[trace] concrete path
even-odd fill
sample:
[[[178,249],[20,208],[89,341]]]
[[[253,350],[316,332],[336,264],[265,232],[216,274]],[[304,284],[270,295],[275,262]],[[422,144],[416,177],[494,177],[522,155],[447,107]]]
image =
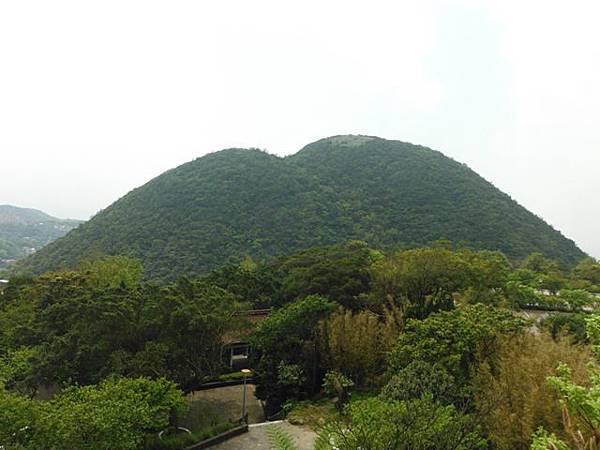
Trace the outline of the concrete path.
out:
[[[248,432],[210,448],[213,450],[271,450],[272,448],[266,432],[271,427],[278,427],[292,437],[299,450],[312,450],[316,437],[316,433],[305,427],[295,426],[285,422],[275,422],[264,424],[259,424],[251,425]]]
[[[239,385],[201,391],[196,391],[188,395],[187,399],[190,407],[189,412],[185,420],[181,422],[182,426],[194,428],[201,424],[207,424],[231,420],[236,421],[242,416],[243,385]],[[247,385],[246,398],[246,409],[248,413],[250,424],[264,422],[265,418],[262,406],[259,400],[257,400],[254,394],[255,386],[251,385]]]

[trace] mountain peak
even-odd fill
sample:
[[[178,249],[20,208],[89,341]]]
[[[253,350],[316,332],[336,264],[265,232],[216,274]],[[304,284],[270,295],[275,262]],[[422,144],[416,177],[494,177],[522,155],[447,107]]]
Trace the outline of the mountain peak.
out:
[[[22,268],[37,273],[71,265],[98,251],[111,255],[125,254],[141,258],[150,277],[169,280],[185,275],[194,276],[228,263],[238,263],[247,256],[260,260],[290,254],[306,248],[358,240],[383,249],[422,246],[443,238],[478,249],[500,250],[516,261],[533,252],[540,252],[567,265],[573,265],[586,255],[574,243],[465,166],[433,150],[403,142],[359,135],[340,135],[323,139],[309,145],[293,156],[282,158],[250,151],[233,149],[204,156],[163,174],[119,200],[61,239],[24,261]]]
[[[347,135],[340,135],[328,137],[316,142],[325,142],[335,146],[354,147],[360,146],[372,141],[377,140],[384,140],[381,138],[372,136],[360,135],[354,135],[351,134]]]

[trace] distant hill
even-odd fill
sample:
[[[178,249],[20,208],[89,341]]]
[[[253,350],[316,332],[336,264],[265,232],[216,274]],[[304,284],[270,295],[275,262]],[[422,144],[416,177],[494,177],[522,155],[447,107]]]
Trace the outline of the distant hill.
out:
[[[360,240],[380,248],[420,246],[444,238],[478,249],[500,249],[513,259],[520,259],[532,252],[540,252],[569,266],[586,256],[574,243],[467,167],[431,149],[402,142],[363,136],[336,136],[312,143],[293,156],[282,158],[254,149],[230,149],[210,154],[168,171],[128,194],[70,233],[23,262],[20,268],[35,273],[70,266],[94,253],[125,254],[141,258],[151,278],[174,279],[181,275],[199,274],[222,264],[238,262],[247,256],[260,259],[290,253],[310,247]]]
[[[39,210],[22,208],[8,205],[0,205],[0,269],[6,268],[11,263],[37,251],[46,245],[67,233],[80,224],[81,221],[57,219]]]

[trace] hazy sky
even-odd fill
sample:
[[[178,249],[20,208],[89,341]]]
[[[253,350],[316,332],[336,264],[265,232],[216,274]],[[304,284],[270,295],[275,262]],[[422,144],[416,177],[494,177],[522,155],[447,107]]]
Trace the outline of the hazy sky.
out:
[[[600,5],[599,1],[450,1],[222,1],[18,1],[0,1],[0,203],[38,208],[61,217],[86,218],[163,171],[212,151],[232,146],[259,147],[280,155],[296,152],[305,144],[329,135],[353,133],[374,135],[430,146],[466,164],[567,235],[588,252],[600,257],[600,74]]]

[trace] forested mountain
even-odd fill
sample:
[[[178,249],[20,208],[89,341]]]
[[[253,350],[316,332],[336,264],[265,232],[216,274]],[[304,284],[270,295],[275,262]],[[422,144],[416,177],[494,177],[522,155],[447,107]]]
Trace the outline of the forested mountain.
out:
[[[14,207],[9,205],[0,205],[0,269],[7,266],[12,260],[17,260],[37,251],[47,244],[64,235],[81,223],[75,220],[66,220],[58,219],[38,210]]]
[[[220,265],[239,262],[247,256],[258,259],[287,254],[309,247],[361,240],[380,248],[421,246],[442,238],[477,249],[502,250],[509,258],[520,259],[533,252],[539,252],[570,267],[586,256],[574,243],[465,166],[431,149],[406,143],[365,136],[337,136],[314,142],[294,155],[283,158],[254,149],[230,149],[210,154],[166,172],[128,194],[73,231],[20,264],[20,270],[36,273],[75,265],[87,257],[98,254],[122,254],[141,258],[149,277],[167,280],[183,275],[200,274]]]

